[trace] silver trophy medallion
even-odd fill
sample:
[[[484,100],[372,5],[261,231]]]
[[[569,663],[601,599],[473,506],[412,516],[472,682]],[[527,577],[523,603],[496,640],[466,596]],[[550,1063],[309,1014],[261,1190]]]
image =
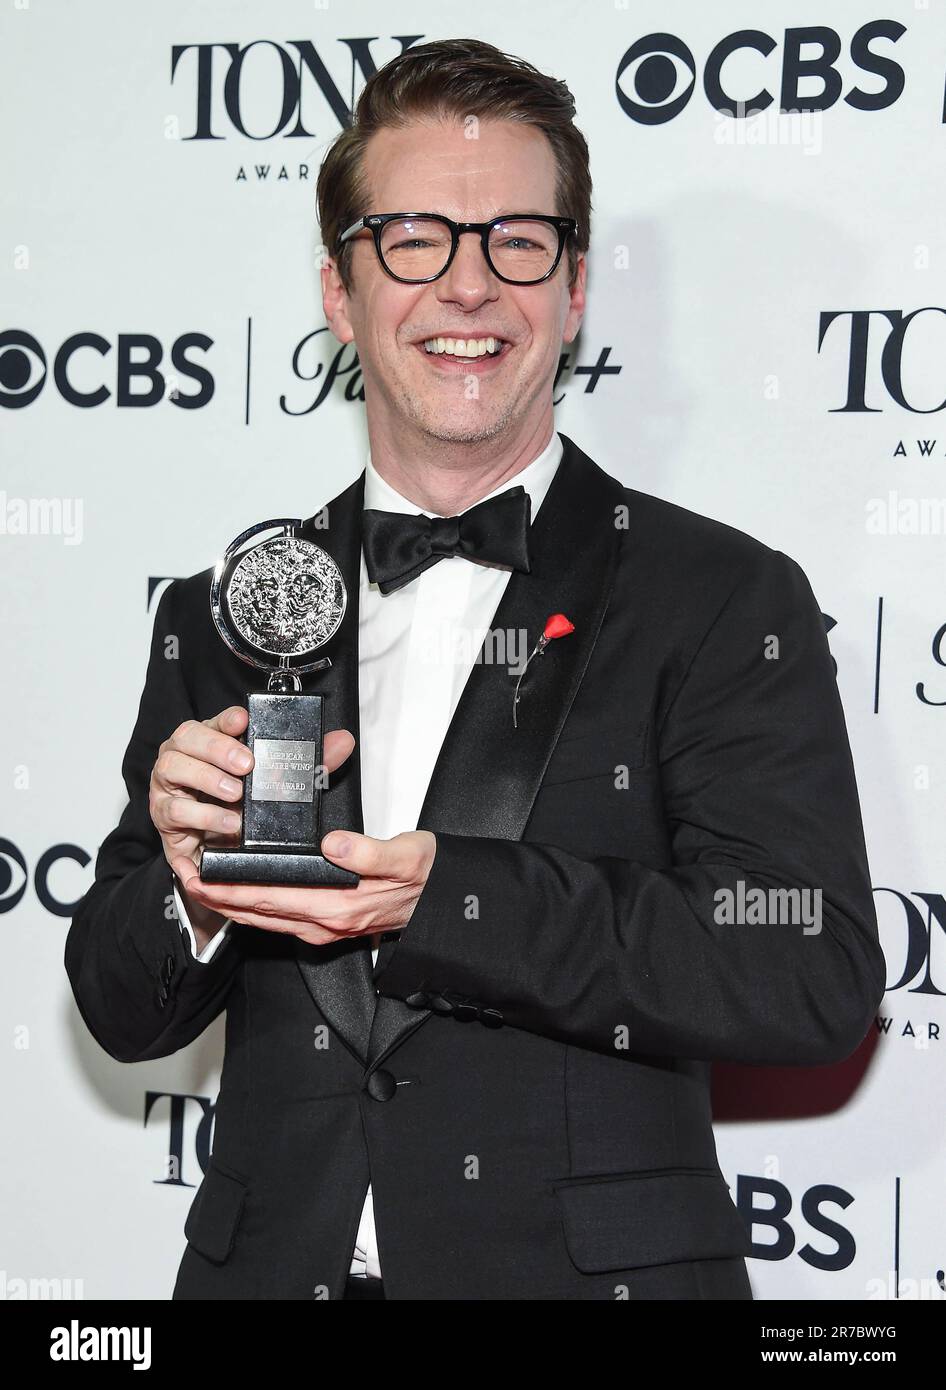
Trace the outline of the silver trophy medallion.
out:
[[[330,666],[329,659],[311,660],[307,659],[331,640],[341,626],[347,606],[347,594],[342,573],[334,559],[323,548],[295,534],[302,521],[283,519],[260,523],[235,539],[216,566],[211,589],[211,607],[214,621],[223,640],[237,656],[258,668],[271,671],[270,691],[300,689],[296,675]],[[251,548],[244,548],[254,536],[280,527],[283,533],[263,540]]]

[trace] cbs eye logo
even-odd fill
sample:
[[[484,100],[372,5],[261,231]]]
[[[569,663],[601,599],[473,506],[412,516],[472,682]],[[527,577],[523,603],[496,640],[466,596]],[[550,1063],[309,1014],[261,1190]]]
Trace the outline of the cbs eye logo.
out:
[[[49,881],[53,867],[64,859],[77,864],[84,869],[91,861],[89,854],[79,846],[68,844],[58,844],[45,851],[37,861],[33,876],[34,887],[40,904],[55,916],[72,917],[84,893],[73,901],[62,901],[50,888]],[[29,881],[29,871],[26,859],[18,847],[6,838],[0,838],[0,915],[16,908],[25,895]]]
[[[47,360],[42,347],[36,339],[24,331],[8,330],[0,333],[0,404],[10,408],[21,408],[32,403],[38,396],[45,382],[47,373]]]
[[[653,125],[665,123],[680,113],[688,103],[695,85],[696,66],[692,53],[682,41],[669,34],[652,34],[640,39],[627,50],[618,68],[616,86],[618,100],[625,113],[640,124]],[[629,81],[633,95],[622,89],[621,79],[630,69]]]
[[[683,41],[669,33],[651,33],[636,41],[623,55],[616,74],[616,98],[625,114],[639,124],[654,126],[669,122],[686,107],[695,89],[698,70],[693,54]],[[828,110],[842,95],[844,81],[835,64],[841,54],[842,42],[837,32],[821,25],[786,29],[782,46],[778,109],[783,112],[814,112]],[[740,77],[745,90],[750,92],[766,69],[765,60],[780,46],[774,38],[759,30],[749,29],[732,33],[716,44],[705,61],[702,76],[704,90],[711,107],[722,114],[743,118],[769,108],[776,98],[763,85],[752,95],[734,95],[726,88]],[[877,39],[895,43],[906,31],[904,24],[878,19],[859,28],[850,41],[850,57],[854,67],[884,82],[879,90],[869,92],[854,86],[843,99],[858,110],[880,110],[896,102],[905,87],[904,69],[885,54],[873,51],[869,45]],[[724,73],[724,66],[731,57],[735,61]]]

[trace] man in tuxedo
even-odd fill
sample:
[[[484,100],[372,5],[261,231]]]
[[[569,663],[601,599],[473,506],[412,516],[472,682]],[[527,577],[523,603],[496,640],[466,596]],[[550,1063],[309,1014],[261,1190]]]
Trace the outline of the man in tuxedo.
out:
[[[356,343],[364,376],[370,453],[364,472],[301,529],[339,564],[351,599],[341,628],[324,649],[332,667],[303,678],[326,702],[323,853],[362,876],[356,889],[201,884],[196,868],[205,835],[230,836],[251,754],[242,743],[247,668],[221,643],[210,618],[208,570],[170,585],[160,601],[141,706],[123,766],[130,804],[98,854],[94,884],[75,912],[65,960],[81,1014],[106,1051],[124,1062],[166,1056],[187,1045],[226,1009],[226,1047],[211,1160],[187,1218],[175,1299],[749,1299],[748,1239],[717,1162],[708,1095],[711,1062],[818,1065],[843,1060],[861,1043],[885,987],[854,775],[821,614],[804,574],[793,560],[730,528],[624,486],[553,428],[552,391],[562,342],[574,341],[584,310],[591,186],[585,145],[565,86],[477,41],[459,40],[411,48],[368,81],[351,127],[330,150],[318,180],[321,225],[331,256],[322,273],[325,317],[339,341]]]

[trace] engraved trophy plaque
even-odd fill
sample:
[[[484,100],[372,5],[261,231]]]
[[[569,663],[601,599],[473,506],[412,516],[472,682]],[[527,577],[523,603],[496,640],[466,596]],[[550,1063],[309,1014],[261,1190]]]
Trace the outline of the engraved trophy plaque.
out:
[[[210,595],[212,617],[223,642],[243,661],[270,674],[266,693],[247,693],[249,720],[244,740],[254,755],[254,767],[244,778],[242,838],[238,846],[204,845],[198,874],[204,882],[323,886],[355,886],[360,876],[328,861],[319,851],[323,723],[323,695],[301,693],[300,675],[331,666],[329,658],[311,659],[336,633],[346,612],[347,596],[342,573],[333,558],[319,546],[297,535],[301,520],[283,519],[259,523],[235,539],[215,566]],[[281,532],[246,548],[261,532]]]

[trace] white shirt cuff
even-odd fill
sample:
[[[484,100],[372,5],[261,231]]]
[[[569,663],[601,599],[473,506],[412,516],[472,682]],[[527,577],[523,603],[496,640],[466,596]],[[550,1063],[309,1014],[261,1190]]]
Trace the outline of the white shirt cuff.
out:
[[[198,951],[195,935],[182,901],[177,876],[174,874],[173,890],[176,908],[182,933],[189,939],[192,957],[200,963],[208,963],[215,952],[227,938],[231,919],[226,919],[223,925],[208,942],[202,951]]]

